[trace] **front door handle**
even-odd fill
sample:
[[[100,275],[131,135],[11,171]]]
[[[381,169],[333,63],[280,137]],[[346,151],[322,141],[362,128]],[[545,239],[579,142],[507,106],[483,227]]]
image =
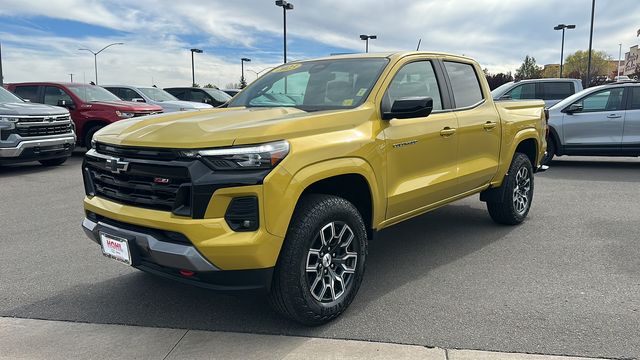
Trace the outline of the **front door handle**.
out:
[[[445,127],[440,131],[440,135],[444,137],[448,137],[454,134],[455,134],[456,130],[455,128]]]
[[[610,119],[621,118],[621,115],[615,114],[611,114],[606,117]]]
[[[497,126],[497,123],[495,122],[487,121],[484,125],[483,123],[483,128],[488,131],[492,130],[493,129]]]

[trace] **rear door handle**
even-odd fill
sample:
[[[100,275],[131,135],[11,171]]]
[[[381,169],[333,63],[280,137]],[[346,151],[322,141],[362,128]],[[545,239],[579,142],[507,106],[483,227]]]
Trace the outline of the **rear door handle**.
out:
[[[455,134],[456,130],[455,128],[445,127],[440,131],[440,135],[444,137],[448,137],[454,134]]]
[[[488,131],[492,130],[493,129],[497,126],[497,123],[495,122],[487,121],[484,125],[483,123],[483,128]]]
[[[615,114],[611,114],[606,117],[612,119],[618,118],[621,118],[621,115]]]

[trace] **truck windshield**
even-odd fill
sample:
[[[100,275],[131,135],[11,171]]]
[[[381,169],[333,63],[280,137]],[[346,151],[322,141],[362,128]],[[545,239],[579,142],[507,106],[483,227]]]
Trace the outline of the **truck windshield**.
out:
[[[228,107],[293,107],[308,111],[327,110],[349,108],[353,108],[360,105],[366,98],[384,68],[389,63],[387,58],[368,58],[366,59],[336,59],[302,62],[283,65],[271,71],[250,85],[240,93],[229,103]]]
[[[104,101],[122,101],[122,100],[107,90],[101,87],[94,85],[73,85],[68,87],[74,94],[80,98],[85,102]]]
[[[144,95],[148,97],[154,101],[162,102],[165,101],[174,101],[178,100],[177,98],[165,91],[161,89],[150,87],[152,88],[138,88]]]
[[[203,88],[203,90],[209,94],[213,99],[221,103],[224,103],[231,99],[231,96],[224,92],[220,90],[211,88]]]
[[[0,103],[20,103],[24,101],[14,95],[7,90],[1,87],[0,88]]]

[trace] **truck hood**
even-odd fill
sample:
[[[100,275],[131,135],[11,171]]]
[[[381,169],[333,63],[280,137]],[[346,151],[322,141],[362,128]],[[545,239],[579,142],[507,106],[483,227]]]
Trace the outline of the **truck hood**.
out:
[[[340,121],[332,121],[332,115],[338,112],[352,112],[373,111],[368,108],[341,110],[321,111],[310,113],[295,108],[278,107],[274,108],[217,108],[195,112],[180,112],[126,120],[116,122],[100,130],[95,137],[97,141],[117,145],[154,147],[161,148],[207,148],[258,143],[295,137],[323,131],[328,132],[352,127],[362,116],[353,115],[340,117]]]
[[[157,105],[147,104],[138,102],[122,101],[93,101],[86,104],[96,107],[112,108],[116,110],[127,111],[162,111],[161,107]]]
[[[29,116],[61,115],[65,115],[69,112],[63,108],[54,106],[25,102],[17,102],[15,103],[0,103],[0,115]]]

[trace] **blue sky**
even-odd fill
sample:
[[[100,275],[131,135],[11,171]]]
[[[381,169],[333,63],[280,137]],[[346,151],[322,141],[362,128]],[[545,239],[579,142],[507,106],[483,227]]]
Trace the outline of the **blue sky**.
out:
[[[282,12],[271,0],[197,1],[138,0],[134,2],[121,0],[0,0],[0,38],[3,48],[5,81],[68,80],[71,72],[76,80],[93,80],[93,56],[77,49],[84,46],[96,50],[112,42],[124,42],[124,46],[113,46],[99,56],[100,83],[157,84],[161,86],[184,85],[191,82],[190,47],[202,48],[205,54],[196,54],[196,82],[223,86],[240,78],[240,57],[253,59],[245,68],[256,71],[279,64],[282,59]],[[288,59],[312,58],[335,53],[364,51],[364,43],[357,38],[360,33],[377,34],[379,38],[370,42],[371,51],[411,50],[422,37],[421,49],[450,52],[474,57],[492,72],[514,70],[527,54],[536,57],[539,64],[559,62],[560,33],[551,30],[557,23],[574,23],[577,29],[567,32],[565,54],[588,47],[590,0],[399,0],[376,1],[355,0],[339,3],[327,0],[292,0],[296,8],[288,13]],[[597,1],[594,33],[594,48],[608,52],[615,59],[618,55],[618,43],[623,43],[623,50],[639,43],[635,33],[640,27],[640,0]],[[256,77],[250,72],[246,72],[248,80]]]

